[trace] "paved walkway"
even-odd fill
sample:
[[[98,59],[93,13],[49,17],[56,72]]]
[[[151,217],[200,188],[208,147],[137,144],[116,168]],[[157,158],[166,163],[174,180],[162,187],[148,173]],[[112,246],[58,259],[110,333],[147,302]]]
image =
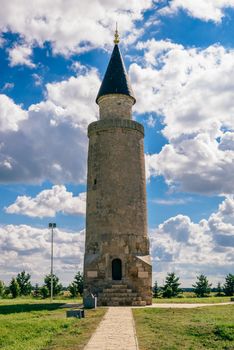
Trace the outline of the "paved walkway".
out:
[[[103,319],[89,341],[84,350],[138,350],[138,347],[132,311],[130,307],[110,307],[105,315]]]
[[[148,308],[185,308],[195,308],[209,306],[213,306],[230,305],[234,305],[234,302],[226,302],[222,303],[154,303],[151,305],[145,307]]]

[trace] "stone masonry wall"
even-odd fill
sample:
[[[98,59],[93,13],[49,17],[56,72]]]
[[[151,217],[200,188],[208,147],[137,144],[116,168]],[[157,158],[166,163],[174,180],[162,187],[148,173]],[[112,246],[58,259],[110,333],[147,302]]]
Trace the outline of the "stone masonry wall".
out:
[[[124,95],[118,94],[108,94],[110,95],[106,95],[99,98],[98,102],[100,110],[100,119],[106,119],[110,118],[111,119],[116,118],[131,119],[132,113],[132,105],[134,104],[134,100],[132,97]]]
[[[151,289],[152,277],[152,268],[149,253],[149,244],[147,232],[146,193],[144,151],[144,127],[131,119],[132,107],[134,99],[129,96],[118,94],[101,96],[98,101],[100,109],[100,120],[89,125],[88,130],[89,141],[88,164],[86,223],[86,235],[84,269],[84,284],[85,292],[90,291],[98,296],[100,306],[104,301],[105,290],[111,287],[113,283],[117,282],[125,285],[143,301],[149,305],[152,301]],[[122,264],[122,281],[112,281],[112,263],[113,259],[120,259]]]
[[[143,135],[140,131],[125,127],[107,127],[91,132],[89,146],[88,169],[88,179],[87,183],[88,187],[87,198],[87,239],[97,237],[105,233],[118,235],[125,234],[133,234],[147,237],[146,204],[145,173]],[[102,121],[96,123],[102,123]]]

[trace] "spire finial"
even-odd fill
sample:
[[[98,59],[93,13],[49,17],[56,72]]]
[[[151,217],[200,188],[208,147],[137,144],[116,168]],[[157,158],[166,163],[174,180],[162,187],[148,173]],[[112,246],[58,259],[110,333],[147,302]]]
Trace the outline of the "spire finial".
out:
[[[118,44],[120,40],[119,37],[118,28],[117,21],[116,23],[116,27],[114,40],[114,44]]]

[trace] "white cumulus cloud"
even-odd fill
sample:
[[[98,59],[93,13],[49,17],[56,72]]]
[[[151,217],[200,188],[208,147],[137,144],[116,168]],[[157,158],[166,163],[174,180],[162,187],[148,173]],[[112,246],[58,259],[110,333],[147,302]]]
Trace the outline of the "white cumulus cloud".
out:
[[[85,181],[86,172],[87,136],[87,127],[89,123],[97,119],[98,109],[95,103],[96,94],[100,85],[100,81],[96,70],[92,69],[82,74],[70,78],[61,82],[51,83],[46,86],[47,90],[45,100],[37,104],[31,105],[27,111],[24,111],[5,95],[0,95],[0,99],[5,103],[0,104],[0,125],[2,125],[0,132],[0,181],[3,183],[15,182],[26,183],[41,183],[47,179],[54,183],[59,184],[67,182],[79,183]]]
[[[151,7],[154,1],[150,0],[133,0],[126,2],[119,0],[114,2],[105,0],[106,1],[94,0],[90,1],[76,0],[58,0],[50,1],[42,0],[26,1],[10,0],[1,3],[0,24],[0,30],[4,32],[7,30],[13,33],[18,33],[25,43],[42,46],[46,42],[51,42],[54,53],[60,53],[67,55],[76,52],[84,52],[92,48],[103,46],[109,44],[113,41],[113,33],[116,21],[118,21],[121,34],[128,43],[139,35],[134,23],[137,20],[141,20],[143,12]]]
[[[204,219],[197,223],[192,222],[188,216],[180,215],[170,218],[161,224],[154,230],[150,232],[151,240],[151,248],[153,260],[154,277],[162,283],[167,272],[175,271],[179,275],[184,286],[191,286],[195,280],[197,275],[202,273],[207,275],[209,279],[213,282],[215,287],[217,282],[223,281],[225,276],[233,271],[234,265],[234,197],[229,195],[220,205],[217,211],[210,215],[207,220]]]
[[[77,196],[73,196],[72,192],[68,192],[65,186],[61,185],[55,185],[51,189],[42,191],[34,198],[26,196],[18,196],[15,202],[6,208],[5,207],[5,211],[10,214],[21,214],[33,217],[54,217],[56,213],[61,212],[65,214],[79,214],[84,215],[86,206],[86,193],[81,193]]]
[[[58,123],[63,120],[71,122],[74,127],[79,127],[85,129],[89,123],[93,121],[97,115],[97,107],[95,103],[95,99],[100,83],[98,73],[94,68],[89,71],[85,71],[84,75],[72,76],[67,80],[55,83],[50,83],[46,85],[47,93],[47,101],[35,106],[34,105],[30,107],[31,111],[39,109],[37,108],[53,109],[57,112],[54,114],[54,121]]]
[[[8,283],[12,277],[23,270],[25,270],[31,274],[33,283],[38,283],[42,284],[44,276],[50,273],[50,243],[51,239],[49,230],[25,225],[7,225],[0,228],[0,280],[4,280]],[[67,284],[71,282],[74,276],[78,270],[82,271],[83,265],[84,235],[84,231],[76,232],[70,232],[57,228],[54,233],[54,270],[63,283]]]
[[[234,171],[234,150],[219,149],[220,143],[214,139],[212,139],[206,134],[200,134],[193,138],[179,141],[181,142],[168,144],[163,147],[159,154],[146,155],[147,175],[152,176],[163,175],[168,185],[177,186],[185,191],[197,193],[208,193],[212,194],[233,193],[234,191],[233,175]],[[232,141],[232,146],[228,147],[234,147],[234,143]]]
[[[137,99],[137,103],[135,106],[137,113],[155,112],[164,116],[166,126],[164,130],[164,134],[167,138],[172,139],[184,134],[190,134],[203,131],[210,132],[214,137],[218,134],[220,127],[232,128],[234,123],[233,120],[234,110],[232,102],[232,98],[234,71],[234,51],[226,49],[219,45],[214,45],[205,49],[191,48],[187,49],[181,45],[165,41],[157,41],[153,39],[143,43],[139,43],[138,48],[144,50],[145,65],[140,67],[137,63],[130,65],[130,73]]]
[[[155,154],[147,156],[147,175],[163,175],[169,185],[178,185],[185,191],[204,193],[234,193],[232,176],[234,165],[233,141],[234,117],[233,101],[234,61],[234,51],[226,49],[219,45],[214,45],[205,49],[189,48],[167,41],[157,41],[153,39],[144,43],[139,43],[138,48],[144,51],[145,64],[141,66],[135,63],[131,65],[130,72],[137,99],[135,109],[136,113],[154,113],[163,117],[164,127],[162,132],[169,142],[164,146],[159,154]]]
[[[25,65],[31,68],[34,68],[35,66],[31,59],[32,53],[32,48],[26,45],[15,45],[13,48],[9,49],[9,56],[10,66],[23,65]]]
[[[193,17],[198,18],[204,21],[209,21],[209,20],[213,21],[217,23],[221,22],[221,21],[225,14],[225,9],[234,7],[234,0],[195,0],[197,1],[191,0],[171,0],[168,6],[164,7],[160,12],[165,15],[172,14],[176,13],[178,10],[182,9],[186,11],[189,15]]]
[[[24,120],[27,119],[27,112],[21,108],[22,107],[16,104],[15,104],[13,100],[6,95],[2,94],[0,94],[0,131],[3,132],[7,132],[11,131],[14,132],[18,131],[20,123]]]

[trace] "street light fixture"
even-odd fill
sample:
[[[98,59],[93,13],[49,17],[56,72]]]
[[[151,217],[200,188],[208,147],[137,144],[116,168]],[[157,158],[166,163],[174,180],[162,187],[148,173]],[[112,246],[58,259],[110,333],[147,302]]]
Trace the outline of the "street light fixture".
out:
[[[54,228],[56,228],[56,223],[49,223],[48,226],[51,230],[51,289],[50,293],[51,297],[51,303],[53,300],[53,244]]]

